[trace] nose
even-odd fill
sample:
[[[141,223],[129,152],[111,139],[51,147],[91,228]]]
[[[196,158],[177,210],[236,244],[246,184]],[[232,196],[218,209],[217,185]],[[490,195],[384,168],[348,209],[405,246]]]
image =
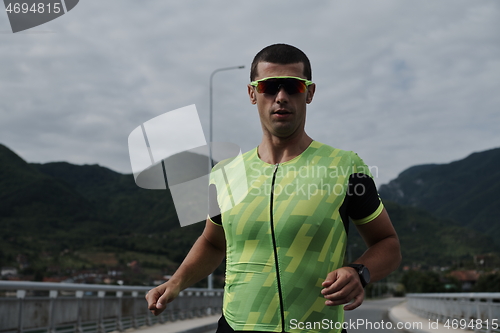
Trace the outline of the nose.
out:
[[[289,96],[285,89],[284,89],[283,85],[279,85],[277,94],[276,95],[275,99],[277,103],[286,103],[288,100]]]

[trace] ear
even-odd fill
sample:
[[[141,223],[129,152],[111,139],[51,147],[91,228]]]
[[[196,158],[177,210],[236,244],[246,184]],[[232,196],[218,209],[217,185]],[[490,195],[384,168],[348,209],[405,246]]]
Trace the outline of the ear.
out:
[[[306,103],[309,104],[312,102],[313,98],[315,92],[316,84],[313,83],[308,87],[306,99]]]
[[[257,104],[257,101],[255,89],[249,83],[247,86],[248,90],[248,94],[250,99],[250,102],[253,104]]]

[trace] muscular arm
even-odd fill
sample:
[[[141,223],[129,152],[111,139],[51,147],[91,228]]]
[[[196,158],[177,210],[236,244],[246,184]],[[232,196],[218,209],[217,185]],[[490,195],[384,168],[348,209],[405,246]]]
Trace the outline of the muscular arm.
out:
[[[388,215],[385,208],[379,216],[370,222],[357,227],[368,248],[364,254],[354,262],[365,265],[369,269],[372,282],[382,279],[399,266],[401,259],[399,240]],[[344,307],[345,310],[352,310],[358,307],[362,302],[364,298],[364,290],[359,279],[357,272],[354,268],[346,267],[342,267],[328,274],[327,278],[323,283],[323,288],[322,293],[327,300],[325,304],[330,306],[344,304],[352,302]]]
[[[378,217],[372,221],[363,225],[357,226],[358,230],[368,247],[367,251],[353,263],[360,263],[368,267],[371,277],[371,282],[375,282],[384,278],[398,267],[401,261],[401,257],[399,240],[390,220],[388,213],[384,209]]]
[[[226,245],[224,232],[222,227],[217,226],[207,219],[205,228],[202,234],[197,240],[180,266],[169,281],[149,291],[146,297],[148,304],[148,309],[155,315],[159,315],[165,308],[167,304],[176,298],[179,292],[187,288],[211,274],[221,263],[224,258]]]

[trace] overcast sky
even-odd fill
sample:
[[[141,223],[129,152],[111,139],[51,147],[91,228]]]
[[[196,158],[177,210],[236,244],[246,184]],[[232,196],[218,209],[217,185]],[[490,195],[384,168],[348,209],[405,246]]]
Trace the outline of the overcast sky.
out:
[[[6,13],[0,13],[0,141],[29,162],[67,161],[78,164],[98,164],[123,173],[131,173],[127,142],[128,135],[140,124],[163,113],[192,104],[196,105],[205,133],[208,138],[209,78],[214,69],[245,64],[245,69],[220,72],[214,78],[214,141],[230,141],[249,151],[261,141],[261,131],[256,109],[248,100],[246,86],[249,80],[249,67],[255,53],[269,44],[281,42],[298,46],[310,57],[313,69],[313,80],[317,85],[314,101],[308,107],[307,132],[316,140],[343,149],[356,151],[369,165],[378,167],[377,184],[387,183],[409,166],[427,163],[444,163],[463,158],[473,152],[500,146],[500,0],[477,0],[405,1],[401,0],[313,1],[236,1],[82,0],[74,9],[56,20],[20,33],[12,34]]]

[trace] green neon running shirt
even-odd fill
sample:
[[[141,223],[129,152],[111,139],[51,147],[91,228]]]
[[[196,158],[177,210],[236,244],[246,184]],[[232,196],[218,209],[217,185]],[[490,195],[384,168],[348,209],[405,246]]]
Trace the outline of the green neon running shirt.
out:
[[[350,175],[363,174],[372,177],[368,167],[354,152],[339,150],[314,140],[303,153],[291,160],[274,166],[264,162],[258,156],[256,148],[234,159],[224,161],[216,165],[212,171],[210,181],[216,187],[218,204],[227,244],[226,259],[226,277],[223,307],[223,315],[231,327],[236,331],[301,332],[341,332],[334,327],[336,322],[342,323],[344,319],[343,306],[325,306],[325,299],[321,294],[322,284],[328,273],[342,266],[345,252],[347,234],[340,208],[348,194]],[[379,215],[384,207],[377,196],[377,207],[361,218],[352,221],[356,224],[368,223]]]

